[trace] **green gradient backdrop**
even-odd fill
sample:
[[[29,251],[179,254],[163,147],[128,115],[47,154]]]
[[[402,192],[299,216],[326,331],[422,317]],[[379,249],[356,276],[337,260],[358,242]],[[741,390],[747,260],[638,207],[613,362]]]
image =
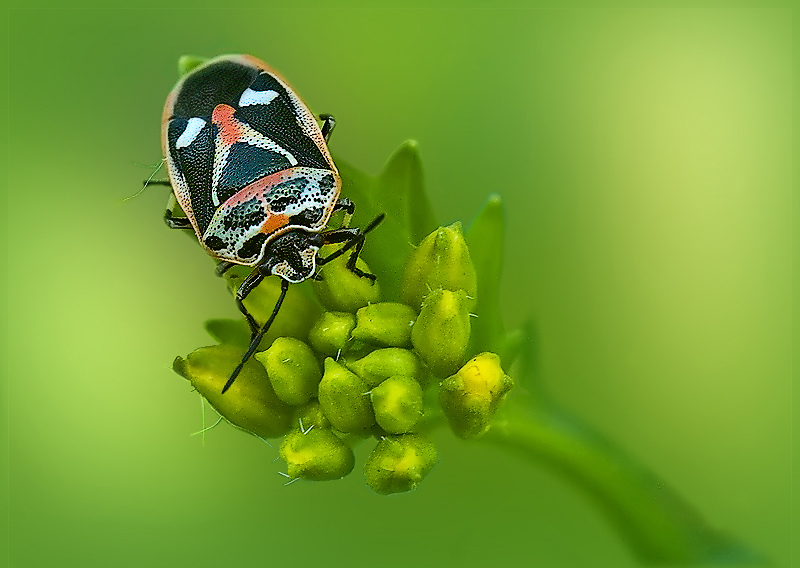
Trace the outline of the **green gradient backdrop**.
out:
[[[533,312],[540,327],[544,373],[555,398],[639,457],[701,511],[713,525],[737,535],[785,567],[789,562],[791,256],[791,17],[789,11],[711,10],[266,10],[258,11],[14,11],[10,13],[9,333],[10,557],[12,566],[131,566],[384,565],[630,566],[636,564],[623,543],[579,492],[552,472],[486,448],[439,437],[442,461],[417,493],[387,498],[371,494],[358,473],[339,483],[282,485],[275,450],[226,426],[189,438],[201,425],[199,398],[168,368],[174,356],[210,342],[200,327],[205,318],[235,315],[235,307],[198,247],[160,222],[167,191],[156,187],[125,203],[160,157],[159,122],[163,100],[176,79],[176,59],[182,54],[254,53],[282,72],[316,112],[332,112],[339,123],[331,145],[337,155],[372,173],[407,137],[419,140],[435,208],[443,221],[468,220],[488,192],[501,191],[509,208],[503,306],[512,325]]]

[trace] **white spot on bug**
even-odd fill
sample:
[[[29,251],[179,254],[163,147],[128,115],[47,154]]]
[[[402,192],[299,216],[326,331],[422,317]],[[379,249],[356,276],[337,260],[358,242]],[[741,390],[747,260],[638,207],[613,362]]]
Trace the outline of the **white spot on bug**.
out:
[[[189,146],[197,137],[206,124],[206,121],[197,117],[191,117],[188,121],[186,128],[177,140],[176,147],[178,149]]]
[[[267,105],[279,95],[275,90],[260,91],[256,91],[248,87],[248,88],[244,90],[239,100],[239,107],[257,105]]]

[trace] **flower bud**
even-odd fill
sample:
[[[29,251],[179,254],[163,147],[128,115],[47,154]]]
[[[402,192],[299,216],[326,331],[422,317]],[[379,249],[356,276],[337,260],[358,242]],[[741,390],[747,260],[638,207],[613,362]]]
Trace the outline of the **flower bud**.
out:
[[[353,313],[363,306],[380,301],[380,285],[369,278],[359,276],[348,269],[346,265],[350,255],[350,251],[320,268],[319,273],[321,280],[312,282],[313,288],[318,298],[324,307],[331,311],[349,312]],[[356,263],[356,268],[366,273],[370,273],[370,269],[360,257]],[[323,247],[324,256],[336,251],[339,247],[328,246]]]
[[[296,430],[288,434],[281,445],[279,452],[282,459],[287,463],[288,469],[287,473],[290,478],[301,478],[306,480],[323,481],[339,479],[350,473],[354,467],[355,459],[352,449],[343,442],[328,429],[314,428],[305,432]]]
[[[341,356],[335,359],[349,368],[351,364],[366,356],[375,350],[375,346],[354,339],[345,352],[343,352]]]
[[[312,427],[327,429],[331,427],[330,422],[324,414],[318,400],[313,399],[297,410],[296,417],[296,422],[301,429],[306,430]]]
[[[363,380],[335,361],[331,358],[326,358],[324,365],[325,371],[319,386],[318,398],[324,414],[335,428],[343,432],[358,432],[370,427],[375,423],[375,419],[371,404],[367,393],[369,388]]]
[[[377,423],[385,432],[392,434],[399,434],[409,432],[415,425],[423,413],[423,392],[419,383],[411,377],[395,376],[387,379],[372,390],[370,395]]]
[[[513,380],[504,373],[501,367],[499,357],[493,353],[482,353],[469,361],[454,375],[441,382],[439,394],[440,405],[455,435],[462,438],[470,438],[478,436],[488,431],[498,406],[503,397],[513,386]]]
[[[220,415],[234,425],[264,438],[272,438],[280,436],[288,432],[292,424],[293,410],[277,397],[262,365],[252,359],[246,363],[238,377],[224,395],[221,390],[244,354],[244,349],[227,344],[201,348],[193,352],[185,359],[178,357],[173,364],[173,369],[191,382],[192,386],[205,398]]]
[[[358,310],[356,314],[357,325],[352,333],[354,338],[368,343],[392,347],[404,347],[410,344],[411,329],[417,317],[416,312],[411,308],[403,304],[390,302],[382,302],[369,305]]]
[[[191,55],[182,55],[178,61],[178,68],[179,76],[182,76],[190,72],[197,67],[208,61],[208,58]]]
[[[440,289],[455,291],[464,290],[470,298],[477,298],[477,278],[460,222],[457,222],[447,227],[441,227],[423,239],[419,246],[411,255],[406,264],[403,276],[402,291],[403,301],[412,307],[421,308],[424,299],[430,291]]]
[[[266,351],[257,353],[254,356],[265,368],[277,396],[286,404],[297,406],[305,404],[316,394],[318,385],[322,377],[320,366],[314,353],[308,345],[297,339],[290,337],[278,337]]]
[[[373,430],[371,429],[376,427],[374,425],[368,429],[347,433],[331,427],[331,430],[340,440],[351,448],[355,448],[371,436]]]
[[[308,292],[303,290],[301,286],[289,286],[286,296],[279,312],[261,343],[262,348],[268,346],[277,338],[286,336],[306,339],[310,329],[322,310],[313,300]],[[266,278],[248,294],[243,303],[260,327],[270,318],[281,292],[280,278],[276,276],[271,276]],[[236,267],[225,273],[229,288],[234,295],[248,272]],[[244,268],[252,270],[249,266]]]
[[[411,340],[414,347],[424,362],[428,365],[435,376],[445,377],[455,372],[463,361],[469,341],[471,328],[469,310],[470,302],[465,291],[433,290],[426,298],[419,316],[412,330]]]
[[[422,366],[416,355],[409,350],[398,348],[386,348],[373,351],[355,362],[348,364],[349,368],[367,384],[368,390],[375,387],[389,377],[399,375],[406,376],[417,379],[422,373]]]
[[[388,436],[379,441],[364,466],[364,471],[367,484],[376,492],[380,494],[389,494],[409,491],[415,489],[427,475],[437,461],[437,453],[435,445],[424,436],[415,434],[404,434],[396,436]]]
[[[356,324],[356,319],[353,314],[342,312],[324,312],[313,326],[309,332],[309,342],[316,352],[327,357],[335,357],[347,347],[353,330]]]

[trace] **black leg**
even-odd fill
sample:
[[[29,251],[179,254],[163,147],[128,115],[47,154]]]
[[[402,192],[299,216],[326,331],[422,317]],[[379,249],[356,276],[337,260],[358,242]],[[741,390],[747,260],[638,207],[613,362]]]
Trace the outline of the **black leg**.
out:
[[[357,238],[361,235],[361,230],[358,228],[340,228],[324,232],[320,234],[320,244],[324,245],[341,243],[350,241]]]
[[[320,114],[319,118],[323,120],[321,131],[326,143],[328,142],[336,124],[336,122],[333,116],[329,114]]]
[[[171,187],[171,183],[170,180],[146,180],[143,182],[145,186],[150,185],[158,185],[167,186]]]
[[[245,279],[237,290],[235,297],[236,304],[241,313],[245,316],[251,331],[251,337],[255,336],[259,328],[257,323],[253,317],[244,306],[243,301],[249,294],[264,278],[263,274],[256,268]]]
[[[163,219],[167,226],[172,229],[193,229],[192,225],[188,218],[184,217],[173,217],[171,210],[167,210],[164,215]]]
[[[324,244],[331,244],[347,241],[345,245],[340,249],[323,258],[317,257],[317,264],[323,265],[342,255],[352,247],[357,245],[359,241],[363,241],[366,235],[379,225],[385,217],[385,214],[381,213],[364,230],[345,228],[332,230],[321,234]]]
[[[376,280],[376,276],[373,274],[365,272],[355,266],[364,244],[364,237],[360,238],[355,246],[353,251],[350,256],[346,265],[347,269],[358,277],[367,278],[374,284]]]
[[[164,215],[164,220],[168,227],[172,229],[193,229],[191,223],[187,217],[175,217],[172,212],[177,204],[174,193],[170,193],[170,194]],[[158,182],[150,182],[154,184]]]
[[[374,283],[376,279],[375,275],[362,271],[356,267],[356,262],[364,244],[365,236],[381,223],[385,217],[385,214],[380,214],[371,222],[363,232],[357,228],[341,228],[326,232],[321,234],[322,240],[324,244],[332,244],[341,242],[345,242],[344,246],[326,257],[317,257],[316,261],[317,265],[322,266],[347,252],[350,248],[354,248],[347,262],[347,268],[356,275],[360,277],[368,278]]]
[[[222,261],[216,265],[215,274],[219,277],[223,276],[228,270],[237,264],[227,261]]]
[[[241,361],[237,366],[224,386],[222,391],[223,395],[233,383],[241,371],[244,365],[256,350],[264,335],[268,330],[278,313],[288,289],[289,282],[285,280],[281,280],[281,293],[270,317],[252,339],[249,347],[247,351],[244,355]]]
[[[355,205],[352,201],[347,198],[340,198],[333,207],[332,214],[340,210],[344,210],[348,215],[352,215],[355,211]]]

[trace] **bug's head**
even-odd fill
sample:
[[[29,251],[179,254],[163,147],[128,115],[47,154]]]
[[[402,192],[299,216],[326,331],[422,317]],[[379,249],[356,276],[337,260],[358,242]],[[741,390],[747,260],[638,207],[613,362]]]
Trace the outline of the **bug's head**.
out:
[[[314,236],[301,231],[290,231],[278,237],[267,246],[262,263],[262,270],[266,269],[269,274],[275,274],[288,281],[294,283],[301,282],[311,277],[315,271],[315,262],[319,247]]]

